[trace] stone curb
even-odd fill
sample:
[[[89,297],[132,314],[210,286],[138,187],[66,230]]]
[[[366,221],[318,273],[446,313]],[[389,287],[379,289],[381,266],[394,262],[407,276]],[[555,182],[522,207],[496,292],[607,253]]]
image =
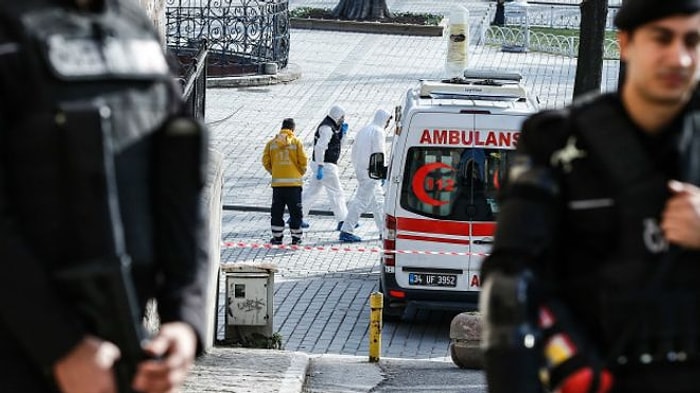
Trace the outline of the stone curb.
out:
[[[437,26],[427,25],[418,25],[391,23],[368,22],[356,21],[333,20],[309,18],[290,18],[290,24],[292,28],[341,31],[348,32],[406,35],[425,36],[442,36],[444,28],[442,24]]]
[[[303,392],[310,365],[310,357],[308,354],[300,352],[295,352],[291,354],[290,365],[283,377],[280,388],[279,393],[299,393]]]
[[[258,75],[249,75],[230,77],[209,77],[207,80],[207,88],[235,88],[240,87],[263,86],[294,81],[302,76],[301,68],[298,64],[289,63],[287,67],[272,75],[256,74]]]
[[[181,391],[185,393],[202,393],[206,392],[227,393],[257,392],[274,393],[302,393],[304,388],[311,360],[309,354],[293,351],[239,348],[231,347],[214,347],[196,361]]]

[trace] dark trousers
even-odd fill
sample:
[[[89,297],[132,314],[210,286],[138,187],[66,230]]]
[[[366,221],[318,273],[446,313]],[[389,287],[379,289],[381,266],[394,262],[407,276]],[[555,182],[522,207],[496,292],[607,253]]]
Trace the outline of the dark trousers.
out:
[[[273,187],[273,193],[271,209],[271,225],[273,237],[280,238],[283,236],[284,224],[284,213],[285,207],[288,209],[290,216],[289,224],[292,238],[301,238],[302,233],[301,228],[302,216],[302,188],[299,186],[295,187]]]

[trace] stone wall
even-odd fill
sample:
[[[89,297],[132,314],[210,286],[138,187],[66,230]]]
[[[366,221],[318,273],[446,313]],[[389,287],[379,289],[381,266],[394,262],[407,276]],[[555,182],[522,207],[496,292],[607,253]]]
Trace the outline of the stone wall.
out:
[[[206,236],[207,242],[202,246],[207,249],[202,251],[199,255],[209,255],[206,259],[200,259],[209,276],[209,286],[206,290],[207,311],[204,348],[208,351],[214,346],[217,334],[218,288],[220,276],[221,226],[222,210],[223,168],[223,156],[212,148],[209,152],[209,159],[207,183],[204,189],[201,202],[206,221]],[[138,0],[152,19],[160,34],[164,46],[165,44],[165,0]],[[148,331],[153,334],[158,330],[159,322],[155,303],[149,303],[146,312],[146,317],[144,323]]]

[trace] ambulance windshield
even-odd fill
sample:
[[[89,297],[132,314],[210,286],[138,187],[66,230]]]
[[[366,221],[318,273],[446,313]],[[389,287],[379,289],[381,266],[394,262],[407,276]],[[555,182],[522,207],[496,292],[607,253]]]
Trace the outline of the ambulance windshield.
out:
[[[435,147],[414,147],[409,149],[401,196],[401,204],[404,209],[429,217],[460,221],[495,221],[498,210],[496,199],[502,176],[506,174],[509,159],[515,154],[513,150],[473,148]]]

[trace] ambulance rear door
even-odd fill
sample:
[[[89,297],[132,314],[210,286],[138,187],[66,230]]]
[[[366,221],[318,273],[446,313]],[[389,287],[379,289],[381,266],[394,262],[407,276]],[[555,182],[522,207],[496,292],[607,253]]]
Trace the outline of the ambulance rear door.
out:
[[[443,291],[480,291],[480,270],[483,257],[490,252],[498,210],[496,199],[501,177],[512,156],[524,116],[457,113],[416,112],[410,120],[401,174],[396,201],[396,242],[395,273],[397,285],[408,290]]]
[[[503,178],[507,173],[507,169],[513,159],[522,124],[529,115],[529,114],[496,114],[480,115],[475,117],[475,129],[481,133],[481,139],[476,142],[477,146],[483,145],[487,155],[483,172],[486,198],[493,213],[492,222],[484,222],[476,219],[471,226],[470,259],[470,288],[480,288],[481,279],[480,274],[482,262],[491,252],[495,230],[495,221],[499,211],[496,197]]]

